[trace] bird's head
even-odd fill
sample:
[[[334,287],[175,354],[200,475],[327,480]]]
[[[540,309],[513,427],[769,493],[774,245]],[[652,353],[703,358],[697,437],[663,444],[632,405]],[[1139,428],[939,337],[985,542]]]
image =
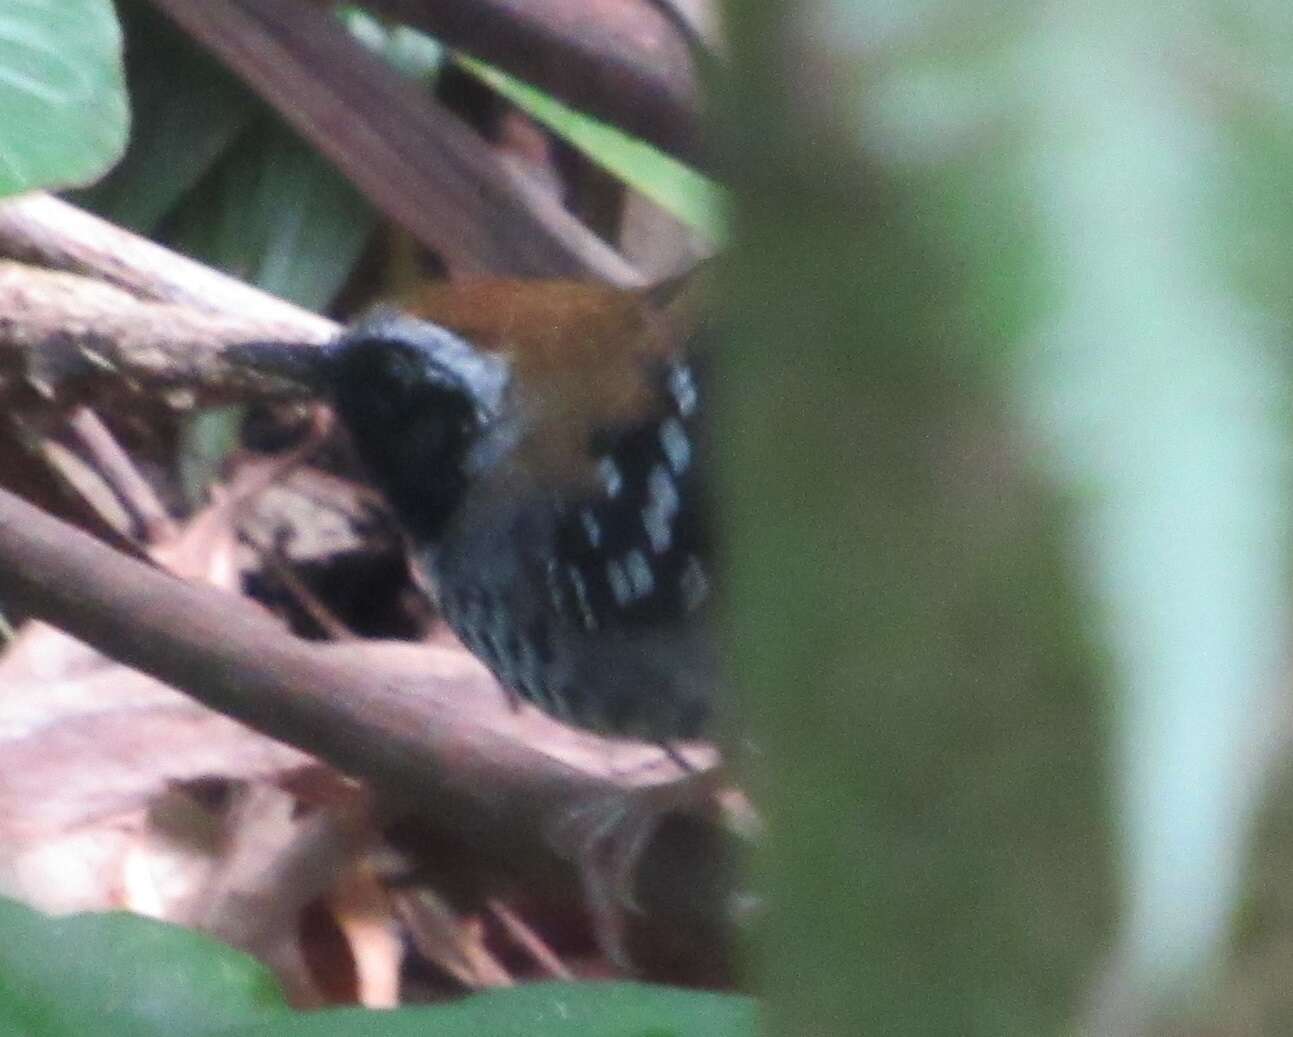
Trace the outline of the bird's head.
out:
[[[331,396],[338,415],[348,429],[362,461],[395,509],[402,524],[416,538],[435,542],[461,499],[469,482],[467,468],[471,447],[499,411],[507,389],[508,367],[505,360],[477,349],[461,337],[437,325],[400,314],[381,312],[355,325],[328,348]]]

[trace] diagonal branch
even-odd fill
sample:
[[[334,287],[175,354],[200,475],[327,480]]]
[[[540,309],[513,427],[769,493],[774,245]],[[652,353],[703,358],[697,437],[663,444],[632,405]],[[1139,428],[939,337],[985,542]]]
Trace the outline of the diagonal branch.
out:
[[[86,277],[0,260],[0,404],[64,404],[147,397],[165,399],[177,406],[302,395],[303,385],[285,369],[275,372],[249,365],[245,345],[251,343],[319,341],[333,336],[335,325],[320,318],[299,326],[195,308],[191,305],[142,300],[120,289]]]
[[[463,651],[381,643],[315,644],[296,639],[242,598],[177,579],[118,552],[0,489],[0,607],[10,614],[41,618],[107,654],[181,690],[211,708],[374,784],[391,816],[410,810],[420,823],[404,833],[415,839],[454,840],[548,894],[575,900],[580,893],[575,869],[549,847],[545,822],[578,802],[622,788],[658,750],[618,751],[599,739],[571,731],[531,710],[514,714],[487,673]],[[118,371],[104,371],[97,392],[129,377],[198,393],[259,376],[226,350],[252,328],[251,340],[319,343],[335,333],[335,326],[51,198],[37,194],[0,204],[0,253],[110,280],[13,264],[0,265],[0,373],[26,338],[25,364],[48,346],[98,332],[97,350],[115,351]],[[666,826],[643,858],[638,898],[646,909],[641,946],[696,963],[692,973],[718,978],[727,949],[726,838],[716,827],[690,821]],[[151,382],[147,364],[133,362],[129,342],[142,343],[150,325],[157,336],[148,348],[169,350],[176,369],[160,364]],[[290,371],[265,384],[238,383],[247,394],[294,390]],[[74,381],[53,384],[73,396]],[[190,333],[211,348],[198,349]]]
[[[339,325],[176,253],[47,194],[35,192],[0,202],[0,254],[23,262],[0,262],[0,403],[33,402],[62,405],[107,397],[170,394],[176,405],[301,394],[303,386],[286,367],[251,366],[229,348],[247,342],[320,344],[336,336]]]
[[[594,278],[625,286],[640,283],[641,277],[631,265],[560,206],[559,202],[509,168],[470,127],[359,44],[327,11],[300,0],[151,0],[261,95],[300,133],[333,162],[386,215],[445,258],[456,272]]]
[[[648,141],[686,161],[705,166],[701,129],[699,82],[687,37],[695,34],[679,30],[680,15],[670,16],[664,3],[646,0],[475,0],[370,0],[370,7],[429,32],[448,43],[525,79],[564,101]]]
[[[127,557],[0,489],[0,598],[7,610],[47,621],[110,656],[172,685],[206,705],[265,734],[310,752],[348,774],[368,779],[385,798],[390,814],[412,813],[433,830],[458,838],[498,865],[523,863],[526,880],[559,895],[575,896],[575,871],[549,847],[547,824],[574,806],[624,788],[623,761],[608,757],[605,745],[530,711],[515,714],[484,670],[462,651],[385,643],[323,645],[301,641],[235,596],[180,580]],[[724,944],[722,837],[716,829],[691,823],[668,826],[644,857],[641,889],[649,916],[688,940],[688,953],[721,957]]]
[[[0,204],[0,255],[36,265],[96,278],[145,300],[182,304],[204,311],[218,312],[282,326],[281,336],[308,342],[324,341],[337,331],[334,323],[126,230],[42,191],[5,199]]]

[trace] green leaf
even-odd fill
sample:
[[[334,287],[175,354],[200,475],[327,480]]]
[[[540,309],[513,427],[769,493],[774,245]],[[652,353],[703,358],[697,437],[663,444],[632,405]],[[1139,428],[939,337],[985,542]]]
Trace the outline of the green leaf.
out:
[[[287,1009],[275,981],[265,969],[249,957],[189,930],[124,913],[88,914],[52,919],[15,902],[0,899],[0,1033],[37,1036],[82,1034],[163,1035],[206,1033],[220,1028],[285,1014]]]
[[[346,1009],[300,1015],[261,1026],[239,1027],[226,1037],[354,1037],[361,1034],[379,1034],[383,1037],[483,1037],[745,1037],[753,1037],[756,1031],[755,1005],[747,998],[628,983],[540,983],[480,994],[447,1005],[385,1012]]]
[[[477,60],[459,55],[456,60],[468,70],[541,123],[561,136],[582,152],[636,189],[696,231],[716,242],[724,240],[728,202],[725,191],[715,182],[649,144],[567,106],[535,88]]]
[[[100,175],[119,158],[126,144],[129,116],[122,62],[121,34],[109,0],[0,0],[0,196],[32,189],[84,184]]]
[[[139,233],[151,234],[263,109],[261,104],[251,92],[151,6],[137,1],[121,5],[129,57],[127,76],[133,108],[133,132],[124,157],[108,176],[85,190],[74,193],[71,200]]]
[[[1293,112],[1287,89],[1293,8],[1223,1],[1219,3],[1105,3],[1052,6],[1036,21],[1015,4],[944,33],[956,6],[940,2],[886,24],[855,8],[853,26],[841,19],[835,38],[865,40],[866,56],[839,65],[860,70],[858,129],[879,170],[915,187],[909,213],[975,296],[968,323],[1006,363],[995,373],[1011,385],[1021,433],[1074,503],[1070,549],[1109,659],[1111,790],[1124,905],[1115,966],[1122,987],[1143,1003],[1181,1003],[1182,990],[1203,991],[1228,949],[1273,742],[1270,719],[1281,709],[1273,690],[1285,686],[1291,612],[1289,530],[1293,512],[1289,358]]]
[[[1250,61],[1200,25],[1216,52],[1199,51],[1175,12],[1119,9],[1095,19],[1075,11],[1054,18],[1045,35],[1025,40],[1020,66],[1038,70],[1028,83],[1037,176],[1032,185],[1057,305],[1022,369],[1022,397],[1044,436],[1058,476],[1084,494],[1077,547],[1116,666],[1115,797],[1120,810],[1126,906],[1120,964],[1125,979],[1149,999],[1175,999],[1181,986],[1197,989],[1228,943],[1259,795],[1272,689],[1283,685],[1288,646],[1290,481],[1288,465],[1290,379],[1276,322],[1288,327],[1287,285],[1266,300],[1246,298],[1229,247],[1238,224],[1248,247],[1266,245],[1266,264],[1285,266],[1287,241],[1265,238],[1269,215],[1242,192],[1278,167],[1281,198],[1293,188],[1286,163],[1293,132],[1286,108],[1258,150],[1235,148],[1235,130],[1247,120],[1244,103],[1220,109],[1190,91],[1191,69],[1215,60]],[[1293,22],[1286,9],[1269,19],[1235,8],[1212,29],[1232,20],[1287,41]]]
[[[265,117],[244,134],[167,222],[172,245],[272,293],[314,310],[324,309],[351,273],[376,223],[372,208],[334,168],[277,121]],[[218,475],[224,458],[237,440],[242,410],[231,406],[195,416],[184,428],[179,456],[180,477],[190,501],[197,502]]]
[[[376,222],[372,209],[335,169],[282,125],[266,117],[245,133],[183,204],[166,229],[168,239],[176,247],[271,292],[312,310],[324,308],[351,272]]]
[[[191,507],[197,508],[205,501],[208,488],[219,478],[226,459],[236,450],[240,442],[243,423],[246,412],[246,405],[235,405],[203,408],[188,416],[181,424],[177,452],[177,465],[180,482],[185,498]]]

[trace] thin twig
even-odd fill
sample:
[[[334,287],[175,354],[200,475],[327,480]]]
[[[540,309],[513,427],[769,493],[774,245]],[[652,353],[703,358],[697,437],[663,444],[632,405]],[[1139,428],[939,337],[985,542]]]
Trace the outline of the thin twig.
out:
[[[68,426],[81,444],[92,456],[99,472],[115,492],[122,504],[131,514],[147,543],[157,543],[175,537],[176,526],[152,486],[142,475],[103,421],[89,407],[77,407],[68,418]]]
[[[498,898],[488,898],[487,907],[515,943],[529,954],[545,974],[552,978],[564,980],[574,979],[574,975],[536,931],[515,912]]]
[[[429,889],[416,890],[405,889],[396,892],[392,899],[395,913],[402,921],[419,953],[428,961],[438,966],[469,989],[476,990],[512,986],[515,981],[503,965],[482,945],[480,928],[464,918],[443,898]]]
[[[357,637],[346,625],[314,592],[297,573],[278,545],[263,543],[249,533],[244,535],[244,539],[255,552],[262,565],[281,585],[296,603],[330,640],[337,641],[353,641]]]

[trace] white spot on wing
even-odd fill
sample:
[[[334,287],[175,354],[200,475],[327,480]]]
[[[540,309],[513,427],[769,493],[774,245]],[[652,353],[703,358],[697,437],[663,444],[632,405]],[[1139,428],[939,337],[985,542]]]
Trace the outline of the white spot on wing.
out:
[[[678,475],[687,469],[691,459],[691,445],[685,429],[678,419],[670,417],[662,422],[659,429],[659,440],[671,469]]]
[[[546,581],[553,608],[560,611],[563,605],[564,597],[560,581],[558,564],[555,559],[549,559],[546,566]]]
[[[672,365],[668,377],[668,388],[674,399],[682,416],[687,417],[693,414],[696,408],[698,397],[696,386],[689,366],[682,362]]]
[[[607,577],[614,599],[619,606],[626,606],[632,599],[632,588],[628,576],[623,567],[619,562],[612,560],[607,563]]]
[[[618,467],[612,459],[605,457],[598,461],[598,473],[609,496],[613,498],[619,494],[623,486],[623,480],[622,475]]]
[[[587,630],[595,630],[598,626],[595,614],[593,613],[587,591],[587,587],[577,567],[572,565],[567,567],[567,574],[575,595],[577,605],[583,625]]]
[[[654,578],[648,561],[645,555],[639,550],[632,550],[625,557],[624,566],[634,597],[643,598],[650,594],[654,586]]]
[[[642,512],[643,525],[654,552],[659,555],[667,551],[672,541],[672,520],[678,511],[679,499],[671,474],[662,466],[655,466],[648,478],[648,501]]]

